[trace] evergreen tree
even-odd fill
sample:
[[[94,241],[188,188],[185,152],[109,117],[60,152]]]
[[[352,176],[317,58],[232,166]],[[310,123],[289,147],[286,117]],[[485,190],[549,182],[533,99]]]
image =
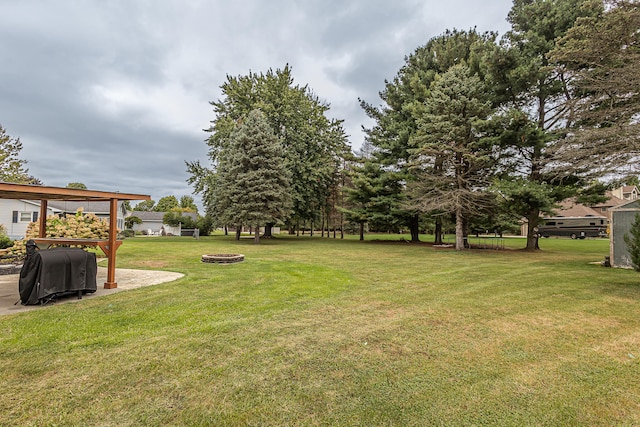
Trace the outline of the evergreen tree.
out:
[[[624,239],[625,243],[627,244],[627,248],[631,258],[631,262],[634,269],[635,270],[640,272],[640,214],[636,214],[635,219],[631,226],[630,230],[630,234],[625,234]]]
[[[574,125],[571,130],[572,149],[562,152],[564,163],[582,164],[610,176],[623,170],[627,173],[638,174],[640,170],[637,159],[640,154],[640,122],[637,115],[640,110],[640,3],[630,0],[606,0],[606,9],[598,8],[599,14],[579,18],[576,23],[558,43],[549,56],[559,71],[568,75],[573,98],[571,105]]]
[[[259,229],[261,225],[286,219],[290,213],[291,206],[290,187],[290,177],[284,163],[284,153],[282,144],[269,125],[265,116],[260,110],[252,110],[246,118],[240,121],[230,136],[228,143],[220,154],[216,183],[214,190],[214,215],[221,224],[250,225],[255,227],[255,242],[259,243]]]
[[[400,183],[396,176],[384,170],[380,164],[369,160],[363,160],[363,165],[354,167],[351,173],[352,182],[346,190],[348,204],[343,210],[348,221],[359,224],[360,234],[360,240],[364,240],[365,225],[369,223],[369,228],[378,231],[386,231],[398,228],[398,215],[393,211],[398,208],[399,204],[396,199],[401,196],[399,189]]]
[[[451,67],[463,62],[477,75],[482,76],[481,64],[486,52],[495,49],[494,43],[495,35],[491,33],[479,34],[475,30],[467,31],[448,30],[443,35],[433,38],[406,58],[405,64],[399,71],[392,81],[385,81],[385,88],[380,94],[383,104],[379,108],[361,101],[362,108],[377,123],[370,129],[366,129],[368,142],[374,147],[373,155],[402,185],[397,188],[402,194],[396,198],[399,204],[394,211],[399,215],[398,219],[408,225],[411,231],[413,241],[418,241],[419,210],[410,208],[417,205],[410,200],[415,193],[406,191],[418,177],[414,175],[415,170],[411,168],[410,158],[415,136],[419,126],[417,120],[424,111],[425,102],[429,98],[431,86],[437,75],[444,73]],[[437,218],[436,239],[440,239],[440,222]],[[434,210],[433,214],[442,214]]]
[[[464,249],[465,223],[470,215],[482,212],[488,201],[485,191],[490,185],[493,163],[491,156],[492,148],[483,138],[482,128],[486,126],[486,121],[492,109],[483,84],[477,75],[473,75],[469,67],[464,64],[458,64],[448,69],[445,73],[437,76],[431,87],[430,94],[416,119],[419,126],[413,141],[418,148],[412,149],[411,163],[417,172],[418,180],[414,181],[413,190],[414,194],[412,203],[419,209],[426,211],[438,210],[453,213],[456,219],[456,250]]]
[[[488,78],[495,89],[496,101],[505,112],[501,118],[502,168],[504,175],[496,187],[501,195],[506,198],[511,206],[521,208],[516,214],[528,220],[527,250],[539,249],[537,228],[542,214],[551,210],[557,202],[577,192],[587,171],[579,165],[563,163],[557,155],[567,146],[566,134],[572,123],[571,99],[567,76],[563,72],[550,67],[548,56],[558,39],[566,34],[578,17],[595,15],[598,11],[594,4],[588,0],[515,0],[508,17],[513,29],[502,39],[502,48],[492,52],[486,64],[490,67]]]

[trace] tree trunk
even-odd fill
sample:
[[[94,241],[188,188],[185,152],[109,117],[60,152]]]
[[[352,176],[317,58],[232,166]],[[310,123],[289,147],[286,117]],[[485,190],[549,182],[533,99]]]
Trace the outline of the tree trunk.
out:
[[[272,233],[273,226],[276,225],[273,223],[266,223],[265,226],[265,230],[263,235],[262,238],[274,238],[273,234]],[[257,230],[258,230],[259,233],[259,227]]]
[[[260,240],[260,231],[259,233],[260,228],[259,224],[256,224],[254,238],[254,244],[259,244]]]
[[[527,241],[526,250],[532,251],[539,250],[539,243],[538,230],[539,218],[540,212],[538,208],[531,208],[527,217],[528,222],[527,233]]]
[[[440,216],[437,216],[435,220],[435,233],[434,244],[438,245],[442,245],[443,244],[442,237],[442,221]]]
[[[240,239],[242,228],[241,226],[236,226],[236,234],[235,239],[239,241]]]
[[[224,227],[224,235],[227,236],[228,236],[228,227],[226,224]]]
[[[360,236],[359,240],[363,241],[364,239],[364,222],[360,222]]]
[[[321,217],[321,237],[324,237],[325,227],[325,213],[323,209]]]
[[[315,222],[311,221],[310,233],[310,237],[313,237],[314,231],[314,223]]]
[[[464,235],[464,229],[462,209],[457,207],[456,212],[456,242],[455,249],[459,251],[463,250],[465,248]]]
[[[463,235],[463,239],[465,246],[465,248],[469,248],[471,247],[468,239],[468,219],[467,217],[463,215],[463,232],[462,230]]]
[[[420,215],[416,214],[411,217],[410,222],[411,242],[420,242],[419,235],[419,216]]]

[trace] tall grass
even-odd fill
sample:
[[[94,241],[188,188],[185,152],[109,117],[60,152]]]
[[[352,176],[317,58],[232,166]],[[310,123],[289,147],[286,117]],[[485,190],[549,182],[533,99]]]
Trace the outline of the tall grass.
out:
[[[218,236],[199,240],[184,238],[127,239],[119,251],[118,267],[166,269],[187,274],[179,281],[0,318],[0,425],[219,425],[416,425],[640,425],[640,295],[639,276],[633,271],[604,268],[591,262],[602,261],[608,253],[608,241],[548,239],[541,242],[544,251],[534,254],[514,249],[523,246],[523,241],[508,241],[506,250],[451,251],[397,241],[397,236],[377,236],[376,241],[340,240],[285,236],[256,245],[251,241]],[[200,263],[200,255],[210,253],[244,253],[247,261],[230,266]]]

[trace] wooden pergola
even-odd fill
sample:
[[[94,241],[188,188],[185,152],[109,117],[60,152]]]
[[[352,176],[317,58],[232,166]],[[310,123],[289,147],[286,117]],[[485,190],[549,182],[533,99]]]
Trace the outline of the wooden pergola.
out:
[[[57,187],[17,184],[0,182],[0,199],[40,200],[39,229],[39,240],[52,243],[67,244],[85,244],[90,243],[101,248],[107,257],[107,280],[103,287],[109,289],[118,287],[115,278],[116,252],[121,243],[117,238],[117,209],[118,201],[133,200],[150,200],[150,195],[133,194]],[[48,200],[75,201],[110,201],[109,232],[108,240],[104,240],[76,239],[46,239],[46,221],[48,204]]]

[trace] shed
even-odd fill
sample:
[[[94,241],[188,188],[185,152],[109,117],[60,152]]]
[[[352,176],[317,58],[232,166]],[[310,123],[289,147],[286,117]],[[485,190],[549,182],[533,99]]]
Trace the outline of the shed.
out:
[[[610,239],[610,262],[613,267],[632,268],[631,260],[624,237],[629,232],[637,214],[640,214],[640,199],[635,199],[617,206],[611,210]]]

